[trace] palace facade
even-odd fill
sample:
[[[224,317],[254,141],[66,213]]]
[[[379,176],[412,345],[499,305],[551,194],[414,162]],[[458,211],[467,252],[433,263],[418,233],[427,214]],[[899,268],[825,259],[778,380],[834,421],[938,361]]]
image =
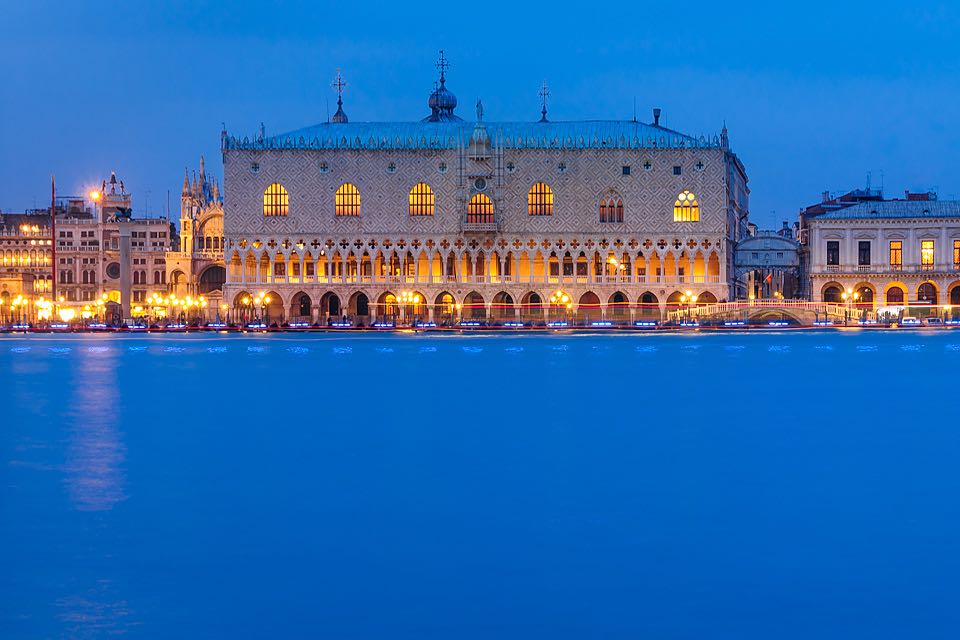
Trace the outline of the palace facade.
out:
[[[938,201],[935,194],[908,194],[905,200],[872,200],[804,217],[804,242],[809,253],[812,297],[814,301],[845,302],[864,308],[908,306],[940,315],[937,307],[960,304],[960,201]]]
[[[730,148],[726,129],[716,137],[693,137],[664,127],[657,109],[652,120],[551,122],[544,99],[538,122],[500,122],[487,120],[479,101],[474,122],[464,122],[456,113],[457,99],[445,84],[446,62],[441,58],[439,83],[428,99],[429,116],[414,122],[349,122],[341,99],[331,121],[277,136],[234,137],[222,132],[226,280],[223,291],[235,319],[262,317],[272,322],[326,322],[346,315],[357,324],[394,319],[442,322],[569,319],[625,321],[663,317],[669,305],[732,299],[738,294],[733,271],[733,248],[746,233],[749,193],[745,168]]]

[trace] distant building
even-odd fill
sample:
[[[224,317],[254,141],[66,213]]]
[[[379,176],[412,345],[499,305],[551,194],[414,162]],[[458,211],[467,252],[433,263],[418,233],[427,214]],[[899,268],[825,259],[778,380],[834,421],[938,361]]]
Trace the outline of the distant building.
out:
[[[439,80],[428,101],[429,113],[423,120],[404,122],[349,122],[341,100],[331,121],[273,137],[260,133],[252,138],[223,135],[227,282],[224,297],[237,315],[266,315],[272,321],[319,321],[347,314],[359,323],[398,317],[449,322],[461,319],[496,322],[552,319],[629,321],[638,317],[657,318],[693,295],[703,302],[734,299],[733,248],[746,234],[749,193],[745,169],[730,147],[726,129],[714,136],[690,136],[664,127],[657,109],[651,121],[550,121],[544,99],[538,118],[522,122],[488,121],[478,101],[475,120],[467,123],[456,114],[457,99],[445,84],[445,61],[441,60]],[[264,301],[263,308],[250,308],[258,298]]]
[[[166,278],[170,285],[169,292],[179,298],[202,296],[208,303],[206,317],[213,320],[221,310],[223,285],[226,278],[223,255],[223,201],[217,181],[207,178],[204,160],[201,156],[199,174],[191,181],[189,174],[185,174],[181,198],[180,230],[178,246],[166,255]]]
[[[907,305],[934,310],[937,305],[960,305],[960,201],[938,201],[935,193],[907,193],[903,200],[871,199],[804,217],[804,245],[809,255],[812,299],[816,301],[844,302],[864,308]]]
[[[6,308],[16,295],[30,296],[34,300],[56,294],[60,306],[73,308],[94,307],[99,299],[111,319],[130,318],[133,307],[144,302],[150,293],[166,291],[166,254],[172,243],[172,230],[166,218],[135,218],[132,214],[132,196],[113,173],[110,178],[84,197],[58,198],[54,210],[55,232],[49,209],[29,211],[24,214],[0,214],[0,246],[3,255],[0,300]]]
[[[36,216],[27,214],[8,214],[0,213],[0,322],[9,310],[10,302],[19,296],[50,296],[52,285],[51,248],[52,242],[48,215],[41,219]]]
[[[782,227],[776,231],[762,231],[751,223],[749,236],[737,244],[735,255],[735,278],[744,284],[745,293],[744,297],[751,299],[793,299],[804,298],[807,294],[806,285],[805,263],[799,242],[794,239],[794,231],[785,220]]]

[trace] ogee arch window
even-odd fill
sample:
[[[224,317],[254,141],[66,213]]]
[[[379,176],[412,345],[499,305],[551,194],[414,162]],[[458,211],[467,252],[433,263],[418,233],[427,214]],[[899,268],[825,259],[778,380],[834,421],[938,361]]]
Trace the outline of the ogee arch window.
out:
[[[674,222],[698,222],[700,219],[700,206],[694,194],[688,190],[685,190],[677,196],[674,207]]]
[[[600,199],[599,212],[599,221],[602,223],[622,223],[624,220],[624,208],[622,199],[614,197]]]

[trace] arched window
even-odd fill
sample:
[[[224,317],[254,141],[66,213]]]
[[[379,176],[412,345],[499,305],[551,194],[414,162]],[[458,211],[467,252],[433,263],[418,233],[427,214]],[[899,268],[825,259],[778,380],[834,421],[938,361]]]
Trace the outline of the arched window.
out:
[[[360,193],[358,188],[352,183],[345,183],[338,188],[335,194],[335,216],[349,216],[358,217],[360,214]]]
[[[543,182],[536,182],[530,189],[528,193],[528,215],[549,216],[553,214],[554,195],[550,186]]]
[[[698,222],[700,219],[700,207],[695,195],[688,190],[684,190],[681,194],[679,194],[674,206],[674,222]]]
[[[289,212],[289,195],[286,189],[279,183],[273,183],[267,187],[263,195],[263,214],[268,217],[279,216],[287,216]]]
[[[918,289],[918,294],[917,298],[919,302],[934,304],[936,304],[938,295],[936,287],[931,283],[927,282],[920,285]]]
[[[603,223],[622,223],[624,220],[624,209],[622,199],[611,197],[601,199],[599,208],[600,216],[599,222]]]
[[[467,222],[472,223],[494,223],[494,210],[492,201],[486,194],[478,193],[470,198],[468,205]]]
[[[435,200],[434,193],[430,186],[424,182],[419,182],[409,191],[409,216],[434,216]]]

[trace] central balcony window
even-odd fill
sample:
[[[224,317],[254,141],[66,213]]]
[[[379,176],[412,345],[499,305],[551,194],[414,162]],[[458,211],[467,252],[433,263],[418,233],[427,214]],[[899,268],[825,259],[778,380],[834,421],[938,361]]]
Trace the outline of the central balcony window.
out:
[[[466,220],[464,226],[464,231],[496,231],[497,229],[493,202],[486,194],[478,193],[473,195],[468,203]]]

